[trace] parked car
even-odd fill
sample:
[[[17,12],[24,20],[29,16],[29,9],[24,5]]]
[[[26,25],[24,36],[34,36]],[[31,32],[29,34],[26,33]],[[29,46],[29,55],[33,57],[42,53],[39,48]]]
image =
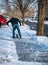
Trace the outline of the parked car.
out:
[[[6,18],[2,15],[0,15],[0,28],[1,26],[6,24]]]

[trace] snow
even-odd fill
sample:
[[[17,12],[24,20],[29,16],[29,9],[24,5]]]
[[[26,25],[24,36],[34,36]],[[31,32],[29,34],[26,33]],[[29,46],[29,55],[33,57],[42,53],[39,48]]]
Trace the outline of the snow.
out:
[[[37,34],[35,33],[37,32],[33,30],[33,31],[28,28],[30,27],[26,25],[19,28],[21,28],[21,33],[23,38],[31,38],[31,35]],[[24,31],[25,31],[25,32],[24,33]],[[29,33],[30,33],[30,34],[29,35]]]
[[[46,21],[43,23],[48,25],[48,21]]]
[[[17,59],[18,59],[18,57],[16,53],[17,53],[15,45],[13,40],[11,36],[13,35],[11,33],[13,32],[9,29],[10,30],[6,29],[9,28],[7,26],[5,27],[0,28],[0,63],[2,63],[4,61],[9,61],[7,62],[13,61]]]
[[[4,9],[0,9],[0,15],[1,15],[6,12]]]
[[[35,19],[34,21],[35,18],[31,19],[33,18],[26,18],[25,21],[33,22],[37,23],[38,22],[36,17],[36,21]],[[48,20],[46,20],[45,22],[44,20],[44,24],[48,25]]]
[[[11,26],[9,27],[8,26],[4,26],[2,28],[0,28],[0,65],[48,65],[48,63],[43,63],[43,62],[24,62],[24,61],[20,61],[18,60],[18,54],[17,54],[16,46],[15,45],[14,39],[12,39],[12,27]],[[48,37],[45,36],[36,36],[36,31],[32,30],[29,29],[29,26],[25,25],[24,26],[20,26],[21,34],[22,34],[22,37],[23,39],[26,39],[27,42],[27,39],[32,39],[33,42],[36,42],[36,44],[39,44],[39,45],[45,45],[47,47],[47,51],[48,51]],[[18,34],[16,30],[16,33]],[[43,47],[44,48],[44,47]],[[45,50],[45,49],[44,50]]]

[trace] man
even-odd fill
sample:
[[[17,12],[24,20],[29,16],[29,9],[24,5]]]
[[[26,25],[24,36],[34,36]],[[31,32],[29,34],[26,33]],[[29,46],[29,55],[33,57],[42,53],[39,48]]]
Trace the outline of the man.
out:
[[[21,23],[19,19],[13,17],[7,22],[7,26],[9,22],[11,22],[13,29],[13,38],[15,38],[15,31],[17,28],[18,33],[21,39],[21,34],[20,29],[18,23],[21,25]]]

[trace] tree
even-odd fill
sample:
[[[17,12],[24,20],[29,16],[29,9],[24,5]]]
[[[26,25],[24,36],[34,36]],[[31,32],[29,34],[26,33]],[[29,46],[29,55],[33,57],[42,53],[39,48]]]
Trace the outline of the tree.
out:
[[[5,4],[5,7],[6,13],[3,13],[6,15],[10,17],[14,16],[12,15],[14,14],[15,16],[15,7],[13,6],[14,4],[11,0],[11,2],[8,0],[4,0]],[[11,9],[11,7],[12,7],[12,8]]]
[[[21,12],[23,21],[22,20],[22,25],[24,25],[24,17],[25,13],[29,10],[29,5],[31,5],[34,0],[15,0],[16,6],[20,11]]]
[[[46,4],[46,0],[38,0],[38,18],[37,31],[37,35],[42,36],[44,35],[44,20],[45,16]]]
[[[9,4],[9,0],[4,0],[3,4],[4,2],[5,4],[4,3],[4,8],[6,12],[7,13],[3,13],[4,15],[9,16],[11,15],[11,11],[10,13],[11,9]]]
[[[35,10],[32,8],[32,6],[29,5],[32,5],[33,2],[36,0],[4,0],[5,3],[5,9],[6,9],[6,11],[7,11],[5,15],[7,15],[11,17],[13,14],[15,17],[18,17],[18,16],[22,18],[22,25],[24,25],[24,18],[27,17],[27,16],[30,17],[30,15],[32,15],[33,12]],[[31,14],[30,13],[31,13]],[[29,15],[30,14],[30,15]]]

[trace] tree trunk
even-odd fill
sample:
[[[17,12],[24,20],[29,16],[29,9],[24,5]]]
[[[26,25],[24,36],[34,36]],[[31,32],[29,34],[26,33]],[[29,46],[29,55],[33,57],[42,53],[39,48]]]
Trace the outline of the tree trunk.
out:
[[[45,1],[47,0],[38,0],[38,18],[37,31],[37,35],[42,36],[44,35],[44,23],[45,11],[46,2]]]

